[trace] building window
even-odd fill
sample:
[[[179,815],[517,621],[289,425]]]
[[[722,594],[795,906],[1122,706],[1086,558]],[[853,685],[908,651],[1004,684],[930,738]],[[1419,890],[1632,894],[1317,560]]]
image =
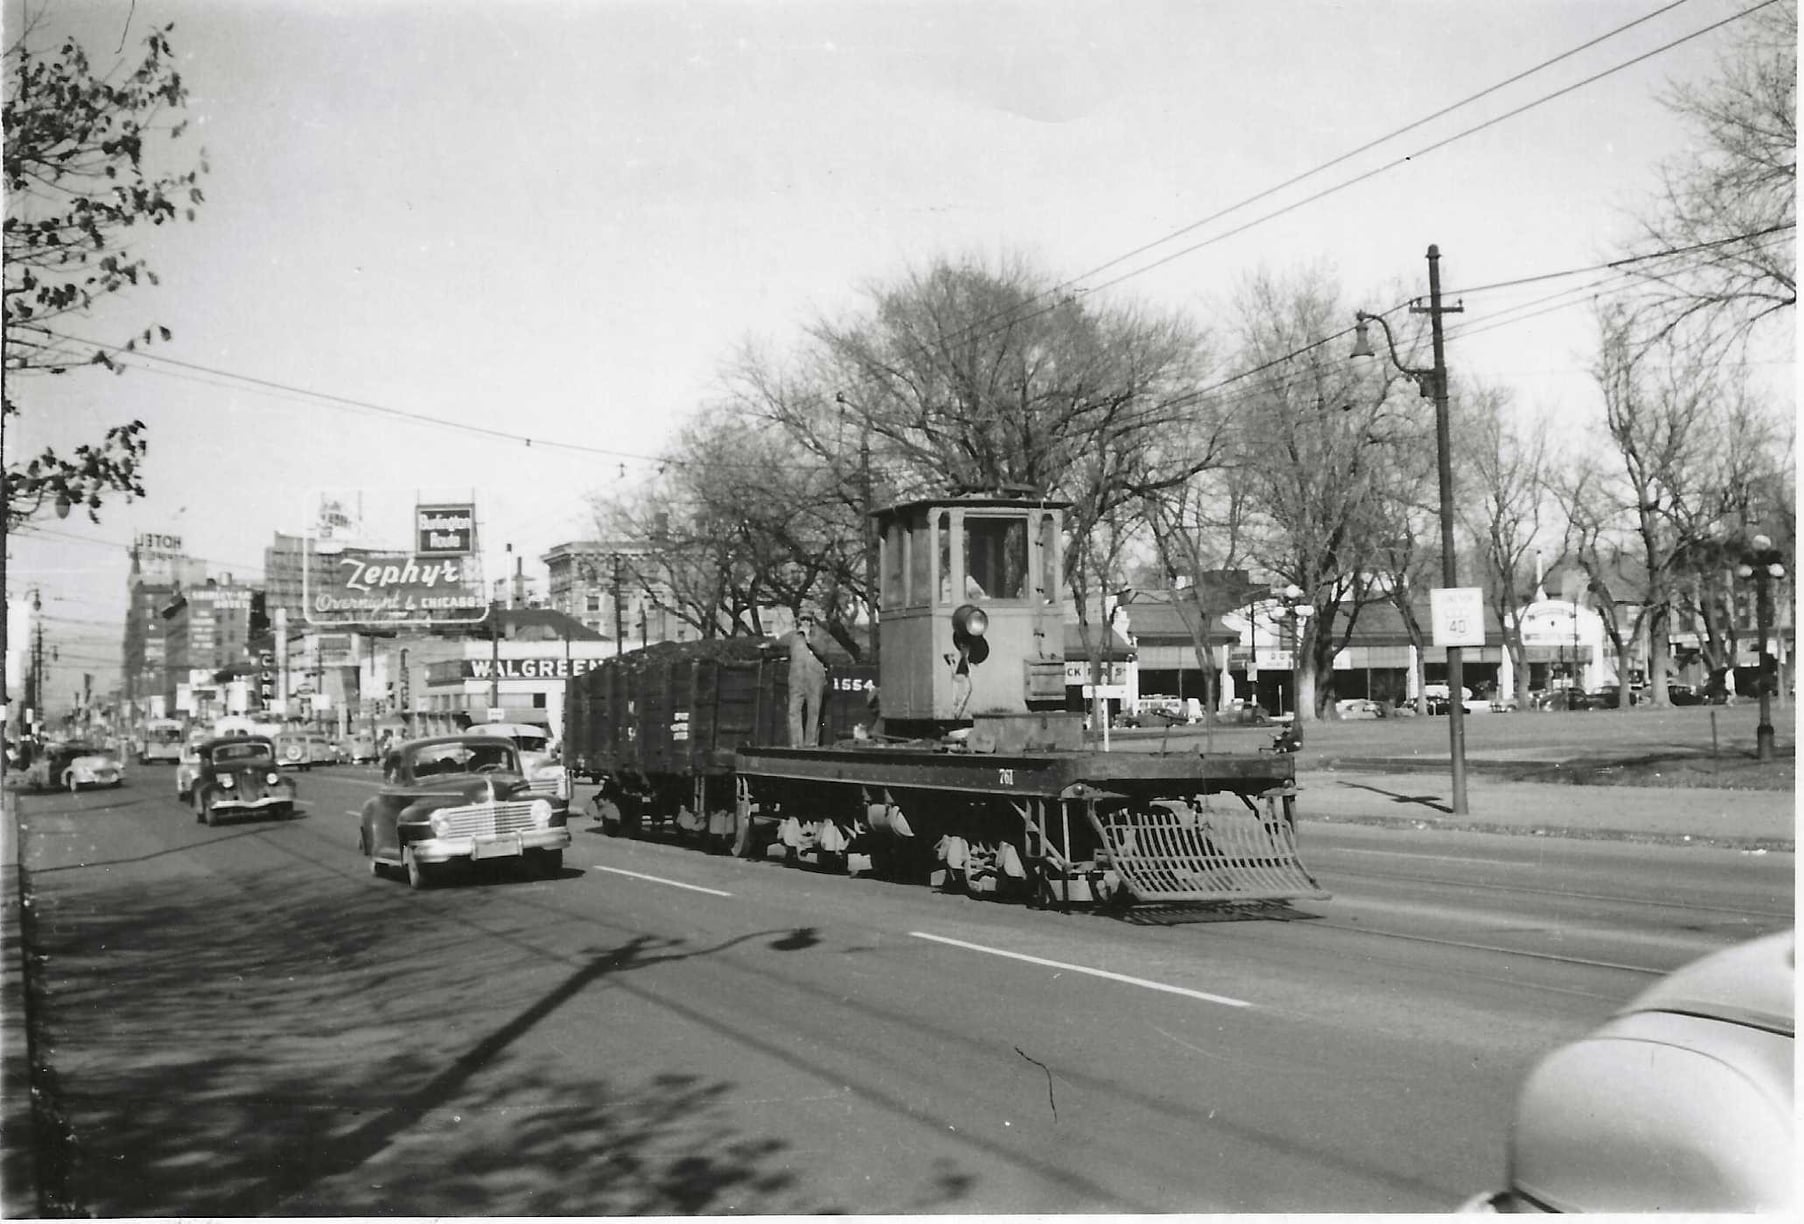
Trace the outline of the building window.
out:
[[[592,592],[585,595],[585,611],[591,613],[599,613],[602,609],[602,594]]]

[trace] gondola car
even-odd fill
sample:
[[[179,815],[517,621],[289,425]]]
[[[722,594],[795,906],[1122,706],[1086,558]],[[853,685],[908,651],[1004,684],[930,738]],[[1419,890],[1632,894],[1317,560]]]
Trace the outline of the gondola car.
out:
[[[633,833],[660,824],[739,855],[858,869],[982,895],[1012,895],[1059,905],[1110,903],[1208,904],[1327,897],[1296,856],[1293,758],[1269,752],[1110,752],[1086,743],[1082,712],[1067,710],[1063,650],[1066,596],[1061,563],[1063,502],[988,493],[914,501],[877,511],[881,589],[877,668],[844,660],[831,669],[821,748],[788,746],[786,660],[749,639],[653,647],[608,660],[568,686],[565,739],[568,768],[600,782],[609,832]]]

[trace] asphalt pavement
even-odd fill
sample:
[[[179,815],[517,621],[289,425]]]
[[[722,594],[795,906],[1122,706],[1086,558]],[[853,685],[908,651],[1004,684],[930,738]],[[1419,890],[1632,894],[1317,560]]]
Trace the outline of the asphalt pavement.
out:
[[[1417,829],[1461,829],[1530,836],[1558,836],[1737,846],[1783,852],[1795,851],[1796,801],[1791,792],[1583,785],[1501,781],[1474,771],[1467,778],[1467,812],[1453,811],[1451,772],[1436,773],[1417,756],[1387,769],[1381,759],[1362,763],[1362,769],[1300,768],[1298,816],[1305,840],[1310,822],[1388,824]],[[16,794],[8,787],[0,796],[5,811],[0,823],[0,1010],[5,1019],[0,1034],[0,1214],[12,1219],[37,1215],[25,1001],[24,946]]]

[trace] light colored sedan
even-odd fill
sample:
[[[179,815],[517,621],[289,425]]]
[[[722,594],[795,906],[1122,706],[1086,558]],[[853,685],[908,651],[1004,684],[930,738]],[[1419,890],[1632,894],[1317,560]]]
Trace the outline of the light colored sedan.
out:
[[[118,787],[124,782],[124,768],[118,756],[110,751],[97,749],[71,758],[60,774],[60,784],[73,793],[85,787]]]
[[[1532,1071],[1520,1094],[1509,1142],[1505,1190],[1468,1200],[1463,1209],[1484,1212],[1773,1212],[1792,1218],[1796,1197],[1794,1110],[1795,933],[1787,930],[1705,957],[1657,982],[1591,1035],[1553,1052]]]
[[[185,803],[190,799],[194,783],[199,771],[199,751],[200,739],[190,739],[182,748],[176,764],[175,779],[177,799]]]

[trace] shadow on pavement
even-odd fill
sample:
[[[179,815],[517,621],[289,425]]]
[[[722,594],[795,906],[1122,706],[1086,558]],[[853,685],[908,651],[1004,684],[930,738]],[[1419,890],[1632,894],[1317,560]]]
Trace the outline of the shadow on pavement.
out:
[[[41,1206],[47,1216],[788,1214],[856,1211],[857,1204],[809,1200],[786,1167],[785,1141],[746,1132],[730,1111],[733,1081],[660,1068],[609,1067],[604,1054],[573,1075],[562,1057],[521,1039],[573,1004],[595,1012],[594,1041],[605,1048],[610,978],[655,964],[718,952],[633,938],[612,946],[552,952],[518,910],[481,908],[470,894],[387,892],[353,876],[298,894],[292,880],[195,873],[126,879],[104,869],[40,880],[32,888],[32,983],[37,1046],[55,1067],[39,1067]],[[812,931],[748,935],[800,950],[814,941]],[[956,1200],[956,1177],[941,1185]]]

